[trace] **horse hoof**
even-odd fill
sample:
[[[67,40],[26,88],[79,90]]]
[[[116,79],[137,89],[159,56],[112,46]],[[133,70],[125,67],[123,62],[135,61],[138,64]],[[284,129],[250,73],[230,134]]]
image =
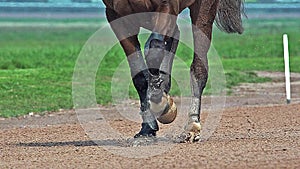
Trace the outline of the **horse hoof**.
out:
[[[185,142],[192,143],[201,141],[200,133],[201,129],[201,124],[198,122],[192,122],[188,124],[186,128],[186,131],[188,131],[188,134],[186,135]]]
[[[141,132],[137,133],[134,137],[135,138],[145,138],[152,137],[156,137],[156,132],[150,133],[139,133]]]
[[[151,121],[153,122],[146,123],[142,123],[142,127],[139,133],[137,133],[134,137],[134,138],[147,137],[154,137],[156,136],[156,132],[159,130],[158,127],[157,122],[155,121]]]
[[[158,117],[157,119],[160,123],[165,124],[169,124],[173,122],[177,116],[177,107],[175,103],[171,97],[169,95],[165,94],[164,93],[161,103],[157,104],[153,103],[150,104],[150,108],[155,114],[159,114],[157,115]],[[157,113],[157,112],[161,112],[162,113]]]
[[[200,142],[200,133],[190,132],[189,132],[186,137],[185,140],[185,142],[190,143]]]

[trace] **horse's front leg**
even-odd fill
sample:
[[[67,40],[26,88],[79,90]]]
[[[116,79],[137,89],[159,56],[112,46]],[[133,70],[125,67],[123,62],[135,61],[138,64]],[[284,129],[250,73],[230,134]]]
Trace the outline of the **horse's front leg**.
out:
[[[155,116],[151,113],[150,108],[148,93],[149,80],[150,74],[144,60],[140,49],[140,45],[137,36],[140,27],[134,26],[126,20],[122,20],[118,22],[111,22],[114,20],[119,18],[118,14],[111,9],[107,9],[106,12],[107,18],[110,23],[113,30],[119,40],[126,55],[130,68],[132,80],[135,87],[138,93],[140,100],[140,113],[143,121],[141,130],[133,137],[150,136],[156,136],[156,133],[159,129]],[[129,34],[134,35],[126,38]]]
[[[121,41],[121,43],[124,49],[127,54],[127,58],[130,68],[133,83],[139,95],[141,107],[140,108],[141,112],[140,113],[141,116],[143,121],[141,130],[134,136],[135,138],[143,136],[151,137],[152,136],[156,136],[156,133],[159,129],[157,122],[155,117],[150,110],[150,106],[149,102],[148,91],[149,84],[150,74],[146,65],[143,58],[136,35],[132,37]],[[129,50],[133,48],[135,45],[134,52],[130,52],[128,53]]]
[[[191,104],[189,112],[189,120],[186,129],[188,133],[186,141],[191,142],[200,141],[200,134],[201,126],[200,122],[201,102],[201,98],[202,94],[207,82],[208,76],[208,67],[207,54],[210,47],[211,40],[212,28],[217,8],[218,0],[204,0],[196,3],[190,7],[191,17],[193,25],[194,49],[194,56],[193,61],[190,68],[190,74],[192,94]]]
[[[155,117],[150,110],[150,107],[148,94],[148,90],[150,74],[146,65],[143,58],[141,51],[137,42],[138,42],[136,37],[132,37],[136,39],[133,44],[128,44],[125,40],[121,41],[121,43],[125,51],[127,50],[128,46],[133,45],[137,46],[135,47],[136,51],[130,55],[126,56],[130,67],[133,83],[139,95],[141,107],[140,108],[141,112],[140,113],[141,116],[143,121],[141,130],[134,136],[135,138],[143,136],[151,137],[152,136],[156,136],[156,132],[160,129],[159,128]]]

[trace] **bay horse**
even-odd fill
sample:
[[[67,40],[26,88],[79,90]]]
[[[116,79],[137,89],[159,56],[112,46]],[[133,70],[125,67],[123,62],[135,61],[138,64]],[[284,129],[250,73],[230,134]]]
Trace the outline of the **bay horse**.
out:
[[[243,7],[243,0],[103,0],[106,7],[106,16],[127,57],[130,68],[132,80],[140,99],[140,114],[142,118],[141,130],[134,136],[135,138],[156,136],[156,133],[159,129],[157,121],[164,123],[170,123],[175,119],[177,112],[176,106],[169,94],[171,83],[171,73],[173,60],[178,45],[180,33],[176,22],[178,16],[185,8],[189,8],[191,21],[194,27],[192,31],[194,42],[194,54],[192,63],[190,67],[190,77],[192,96],[192,100],[188,114],[189,119],[185,129],[187,133],[185,140],[191,142],[199,141],[201,128],[200,119],[201,99],[202,93],[206,85],[208,77],[208,68],[207,53],[211,44],[212,31],[214,20],[219,29],[228,33],[237,33],[241,34],[243,31],[242,21]],[[149,38],[146,42],[144,52],[145,60],[143,56],[138,38],[138,35],[141,27],[148,29],[152,32]],[[144,13],[146,17],[124,20],[115,23],[114,21],[130,15]]]

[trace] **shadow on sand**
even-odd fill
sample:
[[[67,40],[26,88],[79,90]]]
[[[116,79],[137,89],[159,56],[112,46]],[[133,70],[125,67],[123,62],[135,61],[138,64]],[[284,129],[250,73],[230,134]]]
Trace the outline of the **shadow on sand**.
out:
[[[104,146],[125,147],[131,147],[142,146],[157,145],[170,144],[179,143],[173,139],[168,138],[164,137],[157,137],[155,138],[137,138],[117,139],[97,140],[76,141],[55,142],[38,142],[20,143],[16,144],[17,146],[26,147],[49,147],[68,146],[84,147],[87,146]]]

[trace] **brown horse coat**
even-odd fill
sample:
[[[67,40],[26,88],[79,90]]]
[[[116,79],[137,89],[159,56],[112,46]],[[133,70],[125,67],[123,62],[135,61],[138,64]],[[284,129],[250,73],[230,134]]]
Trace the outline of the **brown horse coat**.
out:
[[[195,0],[174,0],[170,1],[166,0],[162,1],[163,0],[104,0],[106,7],[112,9],[118,13],[119,15],[124,16],[130,14],[144,12],[156,12],[156,11],[158,7],[162,2],[167,3],[169,3],[172,7],[175,15],[178,15],[181,11],[195,2]]]

